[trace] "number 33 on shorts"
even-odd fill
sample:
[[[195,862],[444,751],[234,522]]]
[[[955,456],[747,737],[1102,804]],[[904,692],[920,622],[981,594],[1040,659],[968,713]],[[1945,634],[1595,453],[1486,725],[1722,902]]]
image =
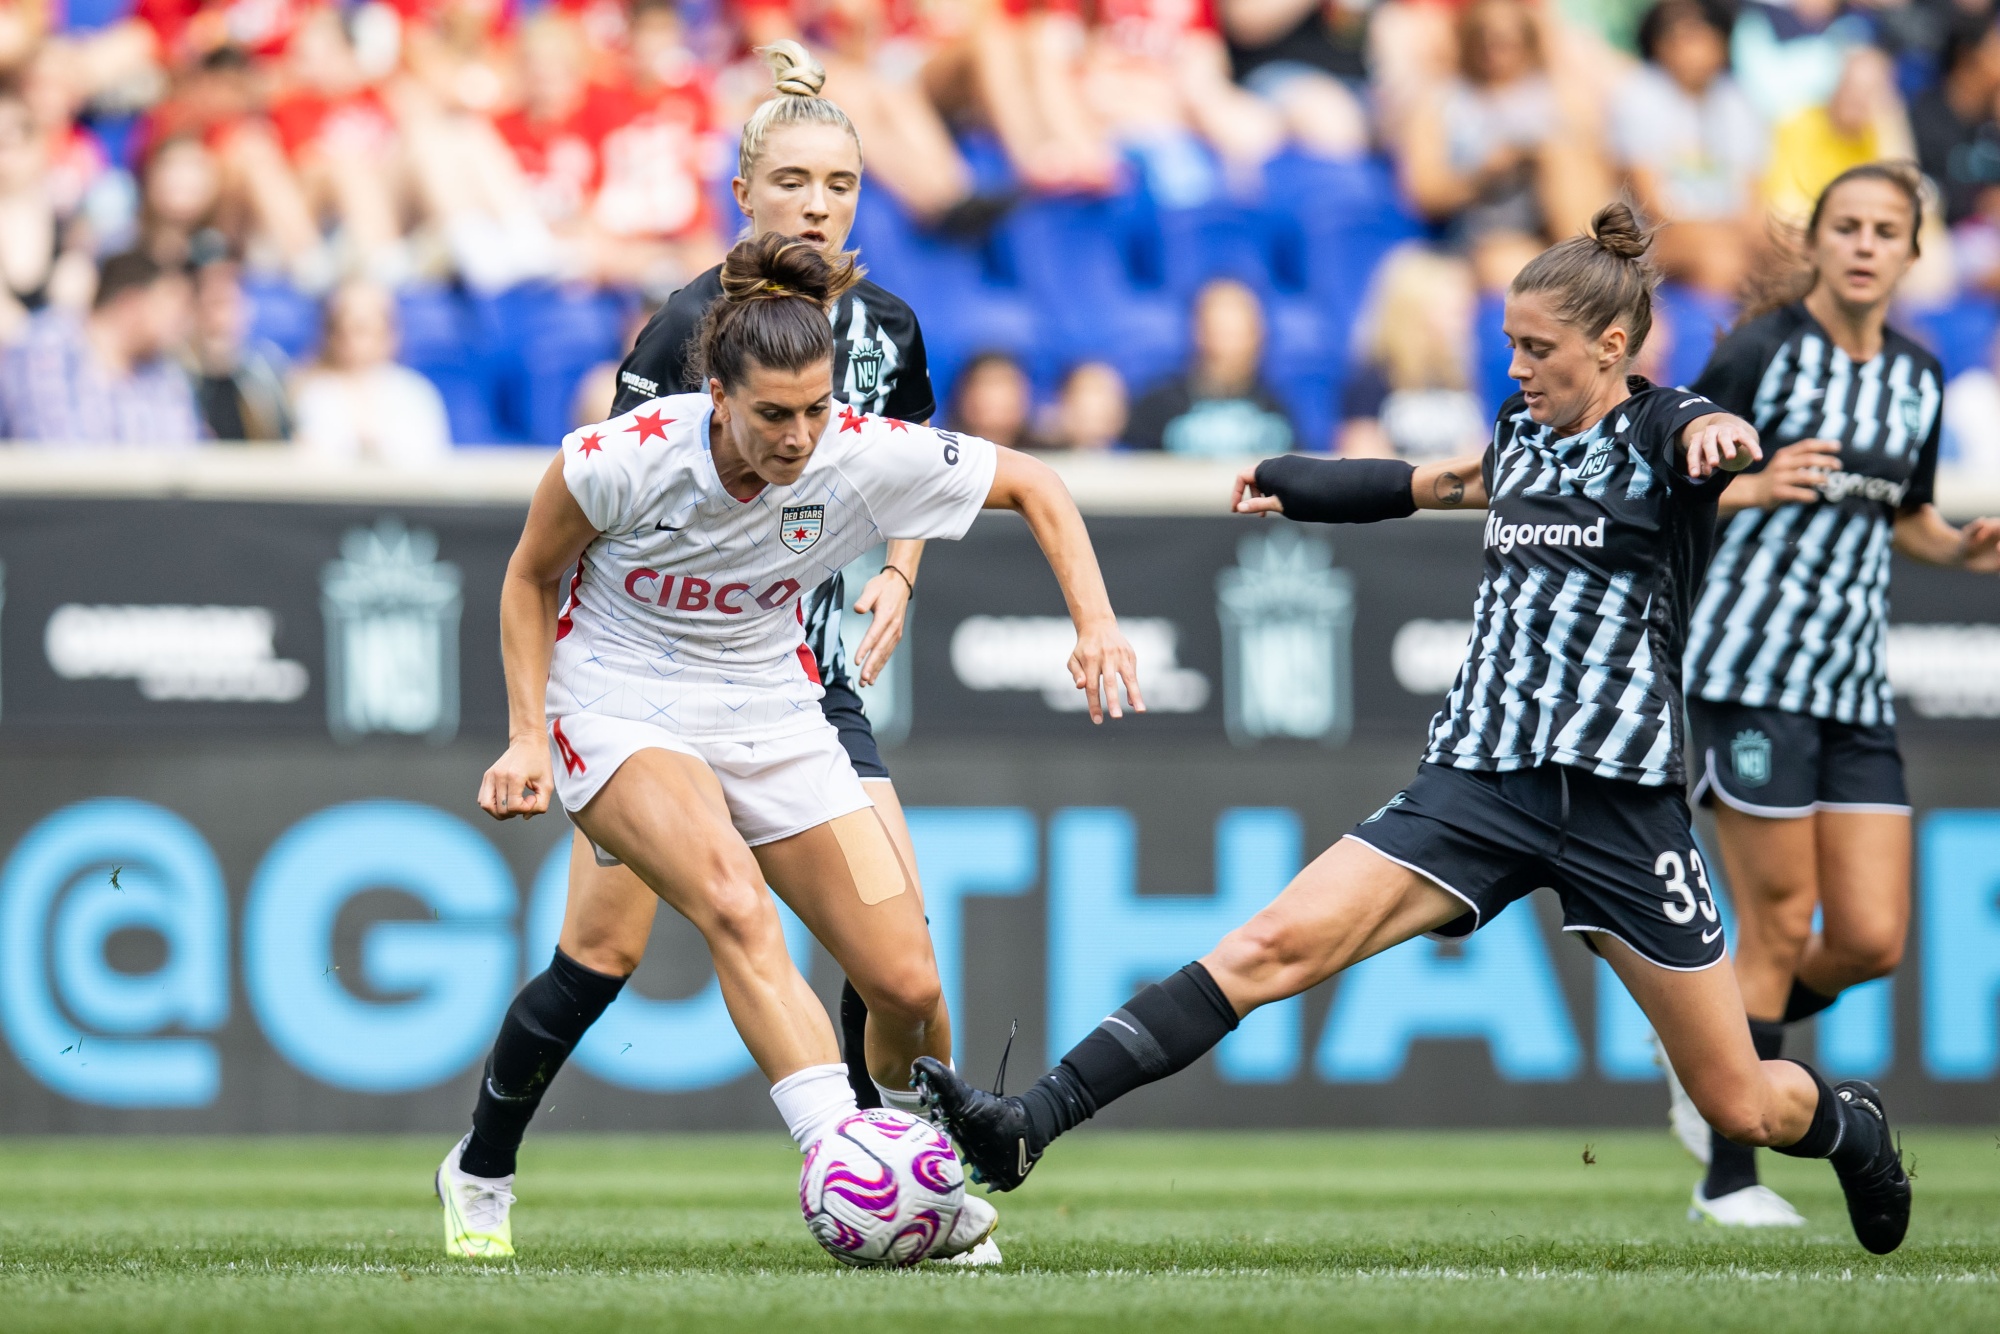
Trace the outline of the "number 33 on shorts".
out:
[[[1677,926],[1691,923],[1698,912],[1708,923],[1718,923],[1719,914],[1699,851],[1690,849],[1684,861],[1682,854],[1671,850],[1660,853],[1655,863],[1655,873],[1663,878],[1666,891],[1675,897],[1662,901],[1661,907],[1666,917]],[[1703,898],[1699,902],[1687,878],[1689,863]],[[1703,944],[1711,942],[1721,930],[1719,923],[1713,931],[1703,931]]]

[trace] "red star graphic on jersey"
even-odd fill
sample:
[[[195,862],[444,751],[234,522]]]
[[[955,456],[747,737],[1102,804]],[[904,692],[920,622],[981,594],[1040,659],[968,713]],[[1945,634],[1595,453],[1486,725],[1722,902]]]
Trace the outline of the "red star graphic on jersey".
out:
[[[793,535],[794,542],[802,543],[806,542],[810,534],[806,528],[795,528]]]
[[[659,412],[648,414],[641,414],[633,416],[632,423],[626,430],[637,432],[640,437],[639,444],[642,448],[648,439],[657,437],[664,440],[666,435],[665,427],[674,423],[672,419],[663,419],[663,414]]]
[[[889,418],[887,421],[887,429],[894,431],[906,431],[909,424],[901,419]]]
[[[852,430],[858,432],[867,419],[867,415],[856,413],[851,405],[844,405],[840,419],[840,431],[844,432]]]
[[[581,438],[579,446],[579,453],[586,457],[601,450],[601,436],[594,432]]]

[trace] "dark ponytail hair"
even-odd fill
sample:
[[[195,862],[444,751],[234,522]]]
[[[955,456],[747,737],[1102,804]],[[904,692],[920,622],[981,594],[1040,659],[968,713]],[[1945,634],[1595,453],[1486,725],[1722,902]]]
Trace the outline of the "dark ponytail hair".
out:
[[[740,387],[752,362],[769,369],[798,372],[833,357],[833,336],[828,314],[836,300],[859,281],[864,271],[851,251],[830,258],[810,242],[771,231],[738,242],[721,265],[722,298],[709,306],[695,335],[696,363],[703,383],[718,378],[726,390]]]
[[[1839,174],[1820,191],[1805,227],[1774,221],[1771,231],[1772,256],[1769,262],[1758,265],[1746,288],[1745,299],[1736,327],[1803,299],[1816,285],[1820,275],[1810,256],[1830,197],[1841,186],[1859,180],[1882,181],[1903,192],[1912,214],[1911,248],[1913,256],[1921,254],[1920,237],[1924,220],[1925,179],[1917,165],[1906,161],[1883,161],[1860,164]]]
[[[1629,204],[1615,201],[1596,212],[1586,234],[1558,242],[1528,263],[1510,284],[1510,294],[1553,293],[1557,317],[1594,340],[1615,322],[1621,322],[1628,333],[1627,360],[1637,356],[1651,330],[1653,293],[1660,277],[1646,256],[1653,234],[1642,227]]]

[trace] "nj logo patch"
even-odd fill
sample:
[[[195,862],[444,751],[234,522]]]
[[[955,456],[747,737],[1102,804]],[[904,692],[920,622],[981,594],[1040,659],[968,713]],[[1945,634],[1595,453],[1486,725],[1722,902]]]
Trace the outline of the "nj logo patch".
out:
[[[1741,783],[1750,787],[1760,787],[1770,780],[1772,769],[1772,743],[1769,737],[1760,731],[1746,730],[1734,736],[1731,746],[1731,761],[1734,774]]]
[[[869,340],[863,340],[850,344],[847,363],[850,391],[866,398],[875,395],[880,385],[886,351]]]
[[[820,540],[824,525],[824,504],[785,506],[781,509],[779,537],[783,545],[795,553],[804,554]]]
[[[1608,436],[1592,443],[1578,467],[1575,477],[1580,481],[1590,481],[1603,474],[1611,464],[1613,449],[1616,443],[1615,437]]]

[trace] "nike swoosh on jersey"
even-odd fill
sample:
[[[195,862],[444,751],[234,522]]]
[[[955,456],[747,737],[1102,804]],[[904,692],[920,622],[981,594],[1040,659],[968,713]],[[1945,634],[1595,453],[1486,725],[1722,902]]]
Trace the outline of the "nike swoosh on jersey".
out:
[[[1702,944],[1711,943],[1716,937],[1720,935],[1722,929],[1718,926],[1712,930],[1702,934]]]

